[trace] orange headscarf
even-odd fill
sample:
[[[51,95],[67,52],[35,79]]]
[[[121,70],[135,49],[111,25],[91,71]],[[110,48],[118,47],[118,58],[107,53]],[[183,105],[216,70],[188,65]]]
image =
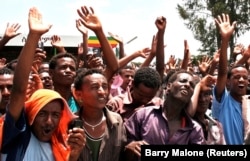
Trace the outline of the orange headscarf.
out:
[[[4,115],[0,117],[0,149],[1,151],[2,143],[2,139],[3,129],[4,119]],[[1,160],[1,159],[0,158],[0,160]]]
[[[64,105],[61,118],[59,122],[59,125],[57,129],[52,136],[51,140],[53,153],[56,161],[62,161],[67,159],[70,152],[70,151],[66,144],[66,143],[68,124],[72,119],[76,117],[70,110],[69,106],[65,100],[60,94],[55,91],[47,89],[39,89],[33,93],[29,99],[25,102],[25,106],[26,114],[28,118],[29,125],[32,125],[35,118],[38,113],[45,105],[53,100],[57,99],[61,99],[63,101]]]

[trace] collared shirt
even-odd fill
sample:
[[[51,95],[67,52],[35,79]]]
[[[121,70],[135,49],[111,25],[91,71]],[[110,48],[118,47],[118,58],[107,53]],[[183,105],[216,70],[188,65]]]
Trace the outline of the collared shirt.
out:
[[[78,112],[80,108],[79,105],[73,96],[71,96],[67,102],[70,108],[71,112],[76,113]]]
[[[139,107],[135,107],[133,104],[133,100],[131,95],[131,91],[129,91],[124,94],[119,95],[112,98],[108,101],[107,106],[111,111],[119,113],[122,116],[123,120],[127,120],[134,112],[141,108],[149,106],[159,106],[163,103],[162,99],[158,97],[154,97],[151,101],[146,104]]]
[[[98,159],[100,161],[117,161],[122,160],[121,156],[125,146],[126,140],[126,133],[121,116],[118,114],[114,112],[109,111],[107,108],[104,108],[104,113],[106,117],[107,129],[106,127],[105,131],[100,147]],[[78,161],[91,161],[92,155],[90,148],[86,145],[81,153],[79,158]]]
[[[144,140],[151,145],[155,145],[178,144],[184,145],[189,144],[204,144],[205,142],[202,129],[200,125],[195,121],[188,116],[183,110],[182,114],[185,119],[186,123],[187,124],[179,129],[170,137],[170,132],[168,122],[162,111],[162,107],[154,106],[150,106],[152,107],[142,108],[137,111],[124,123],[127,133],[128,142]]]
[[[222,124],[224,132],[226,143],[231,145],[242,144],[244,143],[244,126],[242,114],[242,107],[241,103],[240,103],[234,99],[226,89],[224,91],[220,102],[218,102],[215,96],[215,91],[216,89],[214,87],[213,92],[212,111],[212,115],[214,118],[219,120]]]

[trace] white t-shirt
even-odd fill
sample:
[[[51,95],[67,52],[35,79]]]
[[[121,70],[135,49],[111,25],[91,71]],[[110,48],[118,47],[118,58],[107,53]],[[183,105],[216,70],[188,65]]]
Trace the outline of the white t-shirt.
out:
[[[52,150],[51,145],[50,143],[44,142],[40,142],[31,132],[31,136],[30,141],[26,150],[23,161],[55,161]],[[1,161],[5,161],[7,157],[7,154],[1,154]]]

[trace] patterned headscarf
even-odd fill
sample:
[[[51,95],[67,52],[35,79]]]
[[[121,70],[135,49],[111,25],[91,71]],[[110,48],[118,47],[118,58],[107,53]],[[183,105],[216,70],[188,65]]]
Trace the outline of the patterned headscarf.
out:
[[[55,91],[47,89],[40,89],[36,91],[35,91],[29,99],[25,102],[25,106],[26,114],[28,119],[29,125],[32,125],[36,116],[41,109],[47,104],[52,101],[56,99],[61,99],[64,105],[61,118],[60,119],[58,128],[56,130],[52,136],[51,140],[52,148],[53,153],[56,161],[62,161],[67,159],[70,152],[69,148],[67,146],[66,142],[67,134],[68,124],[72,119],[76,117],[70,110],[68,105],[67,103],[61,95]]]

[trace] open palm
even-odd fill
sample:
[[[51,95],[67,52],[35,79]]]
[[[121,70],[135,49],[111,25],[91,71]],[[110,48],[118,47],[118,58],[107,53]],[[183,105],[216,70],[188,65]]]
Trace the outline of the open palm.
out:
[[[235,26],[236,26],[236,22],[233,22],[231,26],[230,21],[229,15],[222,14],[222,16],[218,16],[217,20],[216,18],[215,21],[219,27],[220,28],[220,32],[223,37],[227,37],[228,38],[233,34]]]

